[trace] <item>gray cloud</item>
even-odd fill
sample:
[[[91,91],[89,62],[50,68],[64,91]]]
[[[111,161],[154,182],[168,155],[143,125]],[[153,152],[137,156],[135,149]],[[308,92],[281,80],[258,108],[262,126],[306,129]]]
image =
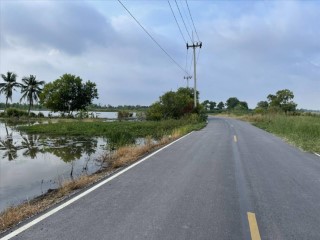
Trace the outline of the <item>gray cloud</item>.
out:
[[[287,87],[297,93],[295,98],[299,98],[299,107],[305,107],[308,103],[305,97],[301,96],[302,92],[300,89],[307,89],[311,92],[320,90],[319,76],[320,72],[318,68],[313,67],[308,63],[308,59],[319,59],[320,53],[320,30],[315,23],[320,21],[319,9],[311,4],[303,4],[299,2],[278,2],[269,8],[263,6],[257,6],[253,11],[237,16],[227,16],[204,22],[201,26],[201,31],[204,35],[204,47],[208,50],[203,54],[202,63],[207,66],[204,70],[203,81],[212,81],[212,98],[219,98],[224,101],[231,96],[237,96],[242,99],[248,101],[251,107],[255,107],[257,101],[265,99],[268,94]],[[312,107],[320,109],[320,102],[313,101]],[[204,86],[204,94],[207,98],[210,94]],[[265,11],[264,15],[259,16],[262,7]],[[212,72],[207,72],[209,67]]]
[[[96,10],[90,6],[82,2],[70,2],[66,1],[60,2],[45,2],[41,1],[33,2],[26,2],[21,1],[17,2],[6,2],[3,7],[3,27],[2,31],[5,35],[5,41],[11,45],[22,45],[27,47],[36,49],[43,48],[55,48],[70,54],[78,54],[82,53],[92,45],[96,45],[107,46],[109,42],[114,40],[114,33],[110,25],[102,15]]]

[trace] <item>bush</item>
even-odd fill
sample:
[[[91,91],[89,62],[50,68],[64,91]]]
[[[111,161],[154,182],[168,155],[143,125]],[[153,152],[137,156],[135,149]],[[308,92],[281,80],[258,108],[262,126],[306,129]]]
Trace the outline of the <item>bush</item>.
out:
[[[133,144],[135,143],[135,137],[129,132],[119,131],[121,132],[111,132],[108,137],[108,148],[111,150],[113,150],[121,146]]]
[[[30,112],[30,117],[34,118],[38,116],[33,112]]]
[[[124,111],[119,111],[118,114],[118,120],[121,121],[129,118],[133,116],[133,113],[131,113],[127,111],[123,110]]]
[[[25,116],[27,117],[28,116],[28,112],[26,111],[13,108],[8,108],[5,113],[7,117],[19,117],[17,118]]]
[[[157,121],[167,119],[180,119],[184,117],[188,116],[192,114],[198,114],[202,120],[206,120],[206,113],[204,107],[200,104],[197,105],[197,107],[194,107],[194,93],[192,89],[188,88],[179,88],[176,92],[170,91],[160,96],[159,101],[152,104],[146,112],[146,116],[147,120]]]
[[[41,112],[39,112],[38,115],[39,118],[44,118],[44,114]]]

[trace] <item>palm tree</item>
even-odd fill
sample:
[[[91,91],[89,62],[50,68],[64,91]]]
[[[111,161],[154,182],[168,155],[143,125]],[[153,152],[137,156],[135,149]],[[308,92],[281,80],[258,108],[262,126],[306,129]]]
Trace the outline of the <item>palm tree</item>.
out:
[[[21,85],[21,93],[23,94],[20,100],[20,101],[25,98],[26,98],[29,103],[28,115],[29,117],[30,113],[31,106],[33,106],[34,100],[36,103],[39,99],[39,94],[40,94],[42,90],[40,87],[42,84],[43,86],[45,82],[43,81],[38,81],[36,80],[36,76],[32,75],[29,76],[31,77],[24,77],[22,80],[23,83]]]
[[[12,93],[15,87],[20,87],[20,83],[17,83],[16,80],[17,75],[15,73],[11,72],[7,72],[7,75],[3,74],[1,74],[2,79],[6,82],[4,83],[0,83],[0,94],[4,93],[5,97],[6,95],[6,100],[5,109],[7,108],[7,104],[9,99],[12,100]]]

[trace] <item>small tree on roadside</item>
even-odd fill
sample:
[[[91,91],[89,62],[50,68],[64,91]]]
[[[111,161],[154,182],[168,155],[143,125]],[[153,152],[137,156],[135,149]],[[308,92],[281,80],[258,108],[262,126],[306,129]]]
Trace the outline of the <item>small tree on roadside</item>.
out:
[[[20,100],[21,101],[26,98],[29,104],[28,112],[28,116],[30,116],[30,110],[32,105],[33,107],[34,102],[38,102],[40,93],[41,93],[42,89],[42,88],[39,87],[45,84],[45,82],[43,81],[38,81],[36,80],[36,76],[32,75],[28,76],[30,77],[24,77],[22,80],[23,83],[21,85],[21,93],[23,94]]]
[[[226,102],[227,109],[230,110],[234,109],[240,102],[238,99],[239,98],[234,97],[230,97]]]
[[[193,89],[189,88],[179,88],[176,92],[170,91],[160,96],[159,101],[153,103],[147,111],[146,116],[148,120],[174,119],[178,119],[184,116],[194,113],[198,114],[202,114],[203,106],[199,103],[196,108],[194,108]]]
[[[4,81],[4,83],[0,83],[0,94],[4,94],[6,98],[5,109],[7,109],[8,99],[12,100],[13,89],[14,90],[16,89],[14,88],[20,87],[20,83],[17,83],[16,80],[17,76],[15,73],[11,72],[7,72],[7,74],[1,74],[1,76]]]
[[[298,105],[291,100],[295,97],[294,96],[293,92],[287,89],[283,89],[285,90],[281,90],[277,91],[275,95],[271,94],[268,95],[267,98],[269,101],[269,108],[278,109],[280,109],[285,112],[286,115],[288,112],[292,112],[296,110],[296,106]]]
[[[270,104],[266,101],[259,101],[257,104],[256,108],[254,109],[255,113],[262,114],[267,112],[269,105]]]
[[[262,109],[267,110],[269,106],[269,103],[266,101],[260,101],[257,103],[257,107],[255,108],[259,108]]]
[[[218,103],[217,108],[220,110],[222,110],[225,106],[223,102],[222,101]]]

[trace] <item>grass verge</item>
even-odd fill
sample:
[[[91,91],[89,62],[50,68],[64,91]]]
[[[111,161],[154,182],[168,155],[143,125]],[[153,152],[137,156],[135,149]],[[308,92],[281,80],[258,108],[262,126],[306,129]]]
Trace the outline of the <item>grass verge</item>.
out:
[[[289,116],[277,114],[272,114],[268,115],[245,115],[236,118],[250,122],[254,125],[260,128],[279,136],[284,139],[288,142],[306,151],[320,153],[320,116]]]
[[[101,159],[104,163],[106,167],[102,170],[92,175],[85,175],[75,180],[62,183],[60,187],[30,201],[21,204],[17,206],[10,207],[0,214],[0,232],[3,232],[14,226],[20,222],[39,213],[60,202],[70,195],[74,194],[76,190],[85,188],[102,179],[109,175],[117,169],[123,167],[130,165],[140,159],[147,154],[194,130],[199,130],[205,126],[205,123],[197,123],[193,124],[189,123],[177,128],[173,128],[168,135],[163,136],[159,141],[155,142],[153,141],[151,136],[147,138],[146,144],[142,146],[126,146],[120,147],[116,150],[104,155]]]

